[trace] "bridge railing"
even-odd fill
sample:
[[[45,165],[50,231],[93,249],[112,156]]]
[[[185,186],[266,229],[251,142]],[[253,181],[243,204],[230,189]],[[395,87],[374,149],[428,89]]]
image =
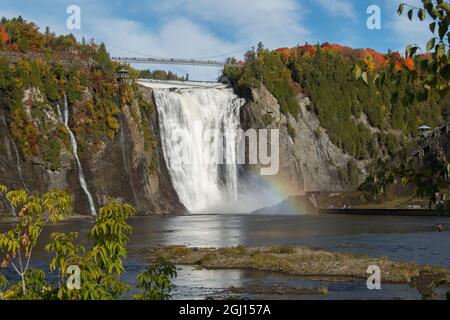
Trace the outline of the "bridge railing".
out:
[[[224,67],[225,65],[230,66],[240,67],[243,65],[237,64],[228,64],[224,62],[217,61],[211,60],[185,59],[177,58],[150,58],[128,57],[111,57],[113,61],[125,63],[148,64],[169,64],[188,65],[192,65],[214,67]]]

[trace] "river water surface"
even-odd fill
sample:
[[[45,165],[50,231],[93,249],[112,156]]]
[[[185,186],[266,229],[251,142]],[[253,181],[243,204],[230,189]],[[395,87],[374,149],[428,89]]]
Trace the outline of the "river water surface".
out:
[[[129,258],[126,263],[124,278],[128,283],[133,283],[136,275],[147,267],[141,256],[142,249],[158,245],[183,245],[195,247],[215,247],[275,245],[300,245],[334,251],[363,254],[375,257],[388,257],[393,260],[435,265],[450,268],[450,219],[435,217],[394,217],[326,215],[270,216],[238,215],[183,215],[179,216],[164,216],[136,217],[131,220],[134,230],[129,246]],[[405,285],[391,284],[383,284],[381,290],[369,291],[364,280],[357,280],[349,282],[321,281],[271,273],[235,270],[205,270],[190,266],[178,266],[178,276],[175,282],[174,299],[203,299],[207,297],[222,297],[232,294],[226,289],[232,286],[241,288],[284,286],[290,287],[327,288],[329,294],[322,296],[273,295],[266,294],[262,296],[254,293],[244,294],[243,297],[254,298],[293,299],[302,298],[347,299],[415,299],[420,298],[417,291]],[[90,219],[79,221],[68,221],[55,226],[48,227],[43,235],[42,244],[47,242],[49,233],[77,231],[81,233],[80,238],[83,242],[92,225]],[[35,251],[34,262],[35,266],[45,266],[49,258],[41,246]],[[12,225],[0,223],[0,233]],[[443,224],[444,232],[436,232],[436,224]],[[6,273],[9,278],[14,276],[10,273]]]

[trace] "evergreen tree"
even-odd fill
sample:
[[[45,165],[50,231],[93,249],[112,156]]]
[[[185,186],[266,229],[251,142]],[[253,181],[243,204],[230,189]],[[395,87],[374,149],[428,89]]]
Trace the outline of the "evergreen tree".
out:
[[[113,70],[113,68],[111,60],[109,54],[106,49],[105,43],[101,43],[97,52],[96,58],[96,62],[97,62],[99,67],[105,72],[109,74],[111,74]]]

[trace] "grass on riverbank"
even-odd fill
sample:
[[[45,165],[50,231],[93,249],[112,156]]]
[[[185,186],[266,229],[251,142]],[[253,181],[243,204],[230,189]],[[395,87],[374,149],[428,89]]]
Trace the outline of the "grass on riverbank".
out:
[[[429,280],[435,284],[450,284],[450,269],[433,266],[424,266],[412,263],[393,262],[386,258],[373,258],[365,256],[324,251],[295,246],[253,247],[212,248],[190,248],[182,246],[161,246],[145,250],[146,258],[151,261],[161,258],[176,264],[195,265],[210,269],[247,269],[285,273],[292,275],[308,277],[345,279],[352,278],[361,278],[367,279],[368,275],[366,271],[369,265],[378,265],[381,270],[382,281],[396,283],[407,283],[413,286],[425,275],[433,275]]]

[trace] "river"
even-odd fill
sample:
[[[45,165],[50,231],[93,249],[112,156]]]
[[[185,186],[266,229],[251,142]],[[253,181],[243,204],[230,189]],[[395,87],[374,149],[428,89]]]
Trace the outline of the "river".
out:
[[[450,218],[428,217],[388,217],[366,216],[327,215],[270,216],[239,215],[178,215],[174,216],[162,216],[137,217],[130,220],[134,230],[129,246],[129,258],[126,263],[124,279],[132,284],[137,274],[145,269],[146,265],[141,256],[142,249],[158,245],[183,245],[195,247],[214,247],[274,245],[299,245],[335,251],[369,255],[373,257],[388,257],[393,260],[435,265],[450,268]],[[347,299],[415,299],[420,298],[417,291],[406,285],[390,284],[382,284],[382,290],[369,291],[363,279],[348,282],[328,281],[321,281],[271,273],[236,270],[205,270],[190,266],[178,266],[178,276],[175,282],[174,299],[202,299],[213,296],[223,297],[232,294],[227,291],[230,286],[248,288],[256,286],[278,286],[320,288],[324,287],[328,288],[328,294],[323,296],[272,295],[245,294],[244,297],[255,298],[291,299],[304,298]],[[57,231],[79,231],[81,240],[85,240],[92,225],[92,220],[66,221],[58,225],[48,227],[42,237],[42,243],[47,242],[49,233]],[[34,266],[45,266],[49,258],[40,244],[35,252]],[[442,224],[445,231],[440,233],[436,231],[436,224]],[[10,225],[1,223],[0,232],[5,231]]]

